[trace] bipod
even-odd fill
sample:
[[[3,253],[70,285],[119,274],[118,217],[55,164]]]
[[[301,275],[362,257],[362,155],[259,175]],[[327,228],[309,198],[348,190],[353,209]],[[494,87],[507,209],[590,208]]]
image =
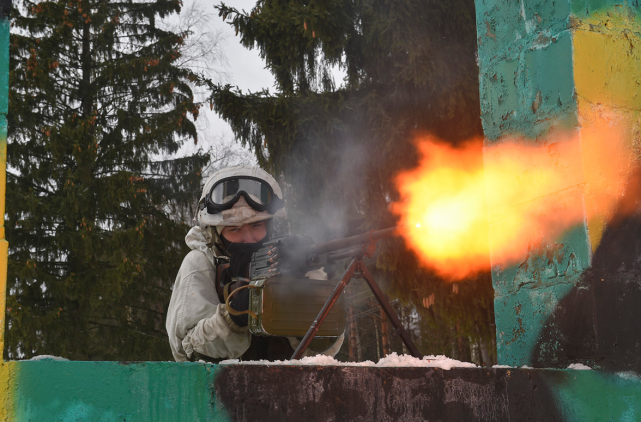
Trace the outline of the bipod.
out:
[[[360,250],[355,250],[350,254],[353,258],[350,264],[339,282],[326,302],[313,323],[292,356],[292,359],[300,359],[309,346],[315,335],[341,294],[347,286],[353,277],[363,278],[366,282],[398,334],[412,356],[420,359],[422,356],[407,332],[402,325],[395,312],[389,303],[389,301],[367,269],[363,261],[363,255],[371,256],[375,247],[375,242],[374,242]],[[342,253],[340,257],[345,257],[345,253]]]

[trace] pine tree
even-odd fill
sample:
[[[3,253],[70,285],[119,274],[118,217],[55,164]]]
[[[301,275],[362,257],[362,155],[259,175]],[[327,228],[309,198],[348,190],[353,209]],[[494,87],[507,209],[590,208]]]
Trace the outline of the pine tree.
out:
[[[244,93],[231,86],[218,86],[212,96],[215,109],[231,126],[238,139],[253,150],[260,165],[279,175],[291,186],[288,209],[293,231],[307,232],[319,241],[393,225],[394,221],[387,205],[398,197],[393,182],[394,175],[416,163],[417,154],[412,142],[415,136],[427,132],[453,143],[481,135],[474,3],[470,0],[434,1],[396,0],[306,0],[295,2],[260,0],[248,13],[223,4],[216,6],[221,17],[232,25],[245,48],[257,49],[275,78],[277,92]],[[458,337],[490,340],[493,336],[493,294],[489,273],[461,283],[460,294],[452,294],[452,286],[443,282],[432,272],[419,266],[415,257],[398,240],[380,242],[376,277],[385,283],[392,296],[415,303],[430,331],[421,342],[424,353],[444,353],[451,349],[451,327],[458,327]],[[340,67],[347,75],[338,88],[331,76],[334,65]],[[428,309],[421,305],[424,299],[435,293],[435,306]]]
[[[5,358],[27,358],[41,353],[85,360],[108,359],[138,360],[171,359],[171,355],[164,330],[165,314],[177,268],[186,252],[183,239],[187,229],[175,212],[186,209],[198,194],[200,169],[207,164],[207,157],[199,154],[177,159],[170,157],[189,139],[197,140],[194,122],[200,105],[193,100],[192,87],[209,82],[186,68],[176,65],[186,35],[160,29],[160,20],[180,11],[180,0],[154,0],[146,2],[95,0],[25,1],[15,7],[12,19],[9,117],[8,124],[7,233],[10,248]]]

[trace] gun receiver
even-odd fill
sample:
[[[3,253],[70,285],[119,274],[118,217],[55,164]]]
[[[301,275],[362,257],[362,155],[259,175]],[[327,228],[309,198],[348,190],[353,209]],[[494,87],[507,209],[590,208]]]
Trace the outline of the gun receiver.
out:
[[[295,236],[274,238],[253,254],[250,269],[251,284],[261,288],[250,292],[250,302],[256,316],[250,319],[250,332],[259,335],[278,335],[271,320],[286,321],[291,327],[301,325],[305,334],[291,359],[300,359],[316,335],[337,336],[343,332],[345,324],[342,293],[353,277],[358,277],[364,279],[409,351],[415,357],[421,358],[420,353],[397,317],[387,298],[365,266],[363,259],[370,257],[375,253],[377,241],[394,235],[398,227],[392,227],[322,243],[312,243],[311,239]],[[331,289],[333,282],[302,279],[308,271],[320,268],[329,263],[346,258],[352,258],[350,265],[324,302],[320,311],[313,310],[311,315],[307,315],[311,309],[320,309],[319,294],[302,294],[312,288],[313,281],[323,283],[316,288]],[[286,300],[275,302],[278,295],[278,287],[287,281],[287,290],[299,289],[301,298],[305,296],[306,303],[299,300],[302,309],[296,312],[296,321],[293,321],[287,305],[279,305]],[[281,314],[266,322],[268,312],[282,310]],[[279,265],[276,270],[273,266],[273,250],[277,250]],[[272,290],[266,289],[268,285],[274,286]],[[312,321],[313,315],[317,315]]]
[[[280,270],[284,274],[290,273],[294,271],[305,272],[323,267],[338,260],[358,256],[370,257],[375,252],[375,242],[381,239],[394,236],[397,226],[344,238],[320,243],[308,244],[295,251],[290,251],[291,255]],[[272,246],[284,245],[288,237],[284,236],[275,238],[265,243],[262,249],[254,253],[250,267],[250,278],[273,275],[270,259],[272,258],[270,251]],[[341,250],[361,246],[361,248],[345,251]]]
[[[374,245],[378,240],[393,236],[398,227],[394,226],[389,228],[370,232],[350,237],[315,244],[310,247],[307,255],[308,265],[318,265],[319,262],[331,262],[352,256],[348,253],[356,251],[351,251],[340,253],[331,253],[344,249],[361,245],[365,246],[363,249],[364,256],[370,256],[375,251],[375,247],[367,250],[367,246]]]

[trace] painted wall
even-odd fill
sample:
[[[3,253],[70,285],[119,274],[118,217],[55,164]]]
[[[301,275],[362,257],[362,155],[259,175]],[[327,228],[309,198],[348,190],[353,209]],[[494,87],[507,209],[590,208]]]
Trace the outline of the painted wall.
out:
[[[4,349],[4,335],[5,319],[7,275],[8,251],[8,243],[5,238],[4,220],[5,210],[6,177],[7,127],[8,97],[9,73],[9,19],[7,18],[11,9],[11,1],[3,0],[0,3],[0,348]]]
[[[641,248],[641,220],[638,214],[624,214],[622,206],[597,210],[609,194],[618,202],[616,186],[606,186],[613,171],[622,176],[624,193],[639,192],[638,175],[634,169],[639,156],[641,96],[641,8],[638,1],[578,0],[476,0],[482,118],[487,146],[500,144],[510,137],[549,148],[556,141],[553,134],[561,130],[575,132],[580,139],[580,147],[568,153],[579,155],[584,164],[582,171],[566,175],[566,186],[524,206],[535,209],[541,201],[552,201],[562,208],[576,201],[584,210],[585,220],[557,238],[543,238],[532,244],[516,265],[492,265],[499,364],[565,367],[570,363],[580,362],[612,371],[641,371],[641,307],[640,266]],[[500,209],[493,209],[490,202],[490,237],[503,223]],[[550,163],[563,162],[564,158],[550,155]],[[486,152],[486,162],[497,158]],[[612,157],[618,163],[610,166]],[[523,173],[536,169],[524,168]]]
[[[482,369],[392,368],[242,365],[215,365],[195,363],[174,363],[62,362],[45,360],[28,362],[8,362],[0,365],[0,402],[0,421],[94,421],[107,422],[154,421],[248,421],[403,421],[414,420],[445,421],[589,421],[593,420],[636,421],[641,413],[641,379],[623,374],[611,374],[594,371],[503,369]]]

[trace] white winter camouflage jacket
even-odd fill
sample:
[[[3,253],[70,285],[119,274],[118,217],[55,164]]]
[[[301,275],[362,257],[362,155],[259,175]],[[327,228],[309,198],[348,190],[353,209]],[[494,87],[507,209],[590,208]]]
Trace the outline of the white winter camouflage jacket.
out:
[[[176,361],[186,361],[190,359],[194,351],[213,358],[231,359],[240,357],[250,347],[251,335],[247,327],[240,327],[231,320],[224,303],[220,303],[215,284],[216,276],[215,258],[207,243],[204,231],[199,227],[195,227],[190,230],[185,239],[187,244],[192,250],[184,259],[174,285],[168,310],[166,326],[173,355]],[[331,347],[322,353],[334,357],[342,345],[344,336],[342,334]],[[311,278],[318,279],[327,278],[322,270],[306,274]],[[294,350],[300,342],[294,338],[288,338]],[[313,355],[317,352],[307,349],[305,356]],[[318,277],[321,273],[325,277]]]

